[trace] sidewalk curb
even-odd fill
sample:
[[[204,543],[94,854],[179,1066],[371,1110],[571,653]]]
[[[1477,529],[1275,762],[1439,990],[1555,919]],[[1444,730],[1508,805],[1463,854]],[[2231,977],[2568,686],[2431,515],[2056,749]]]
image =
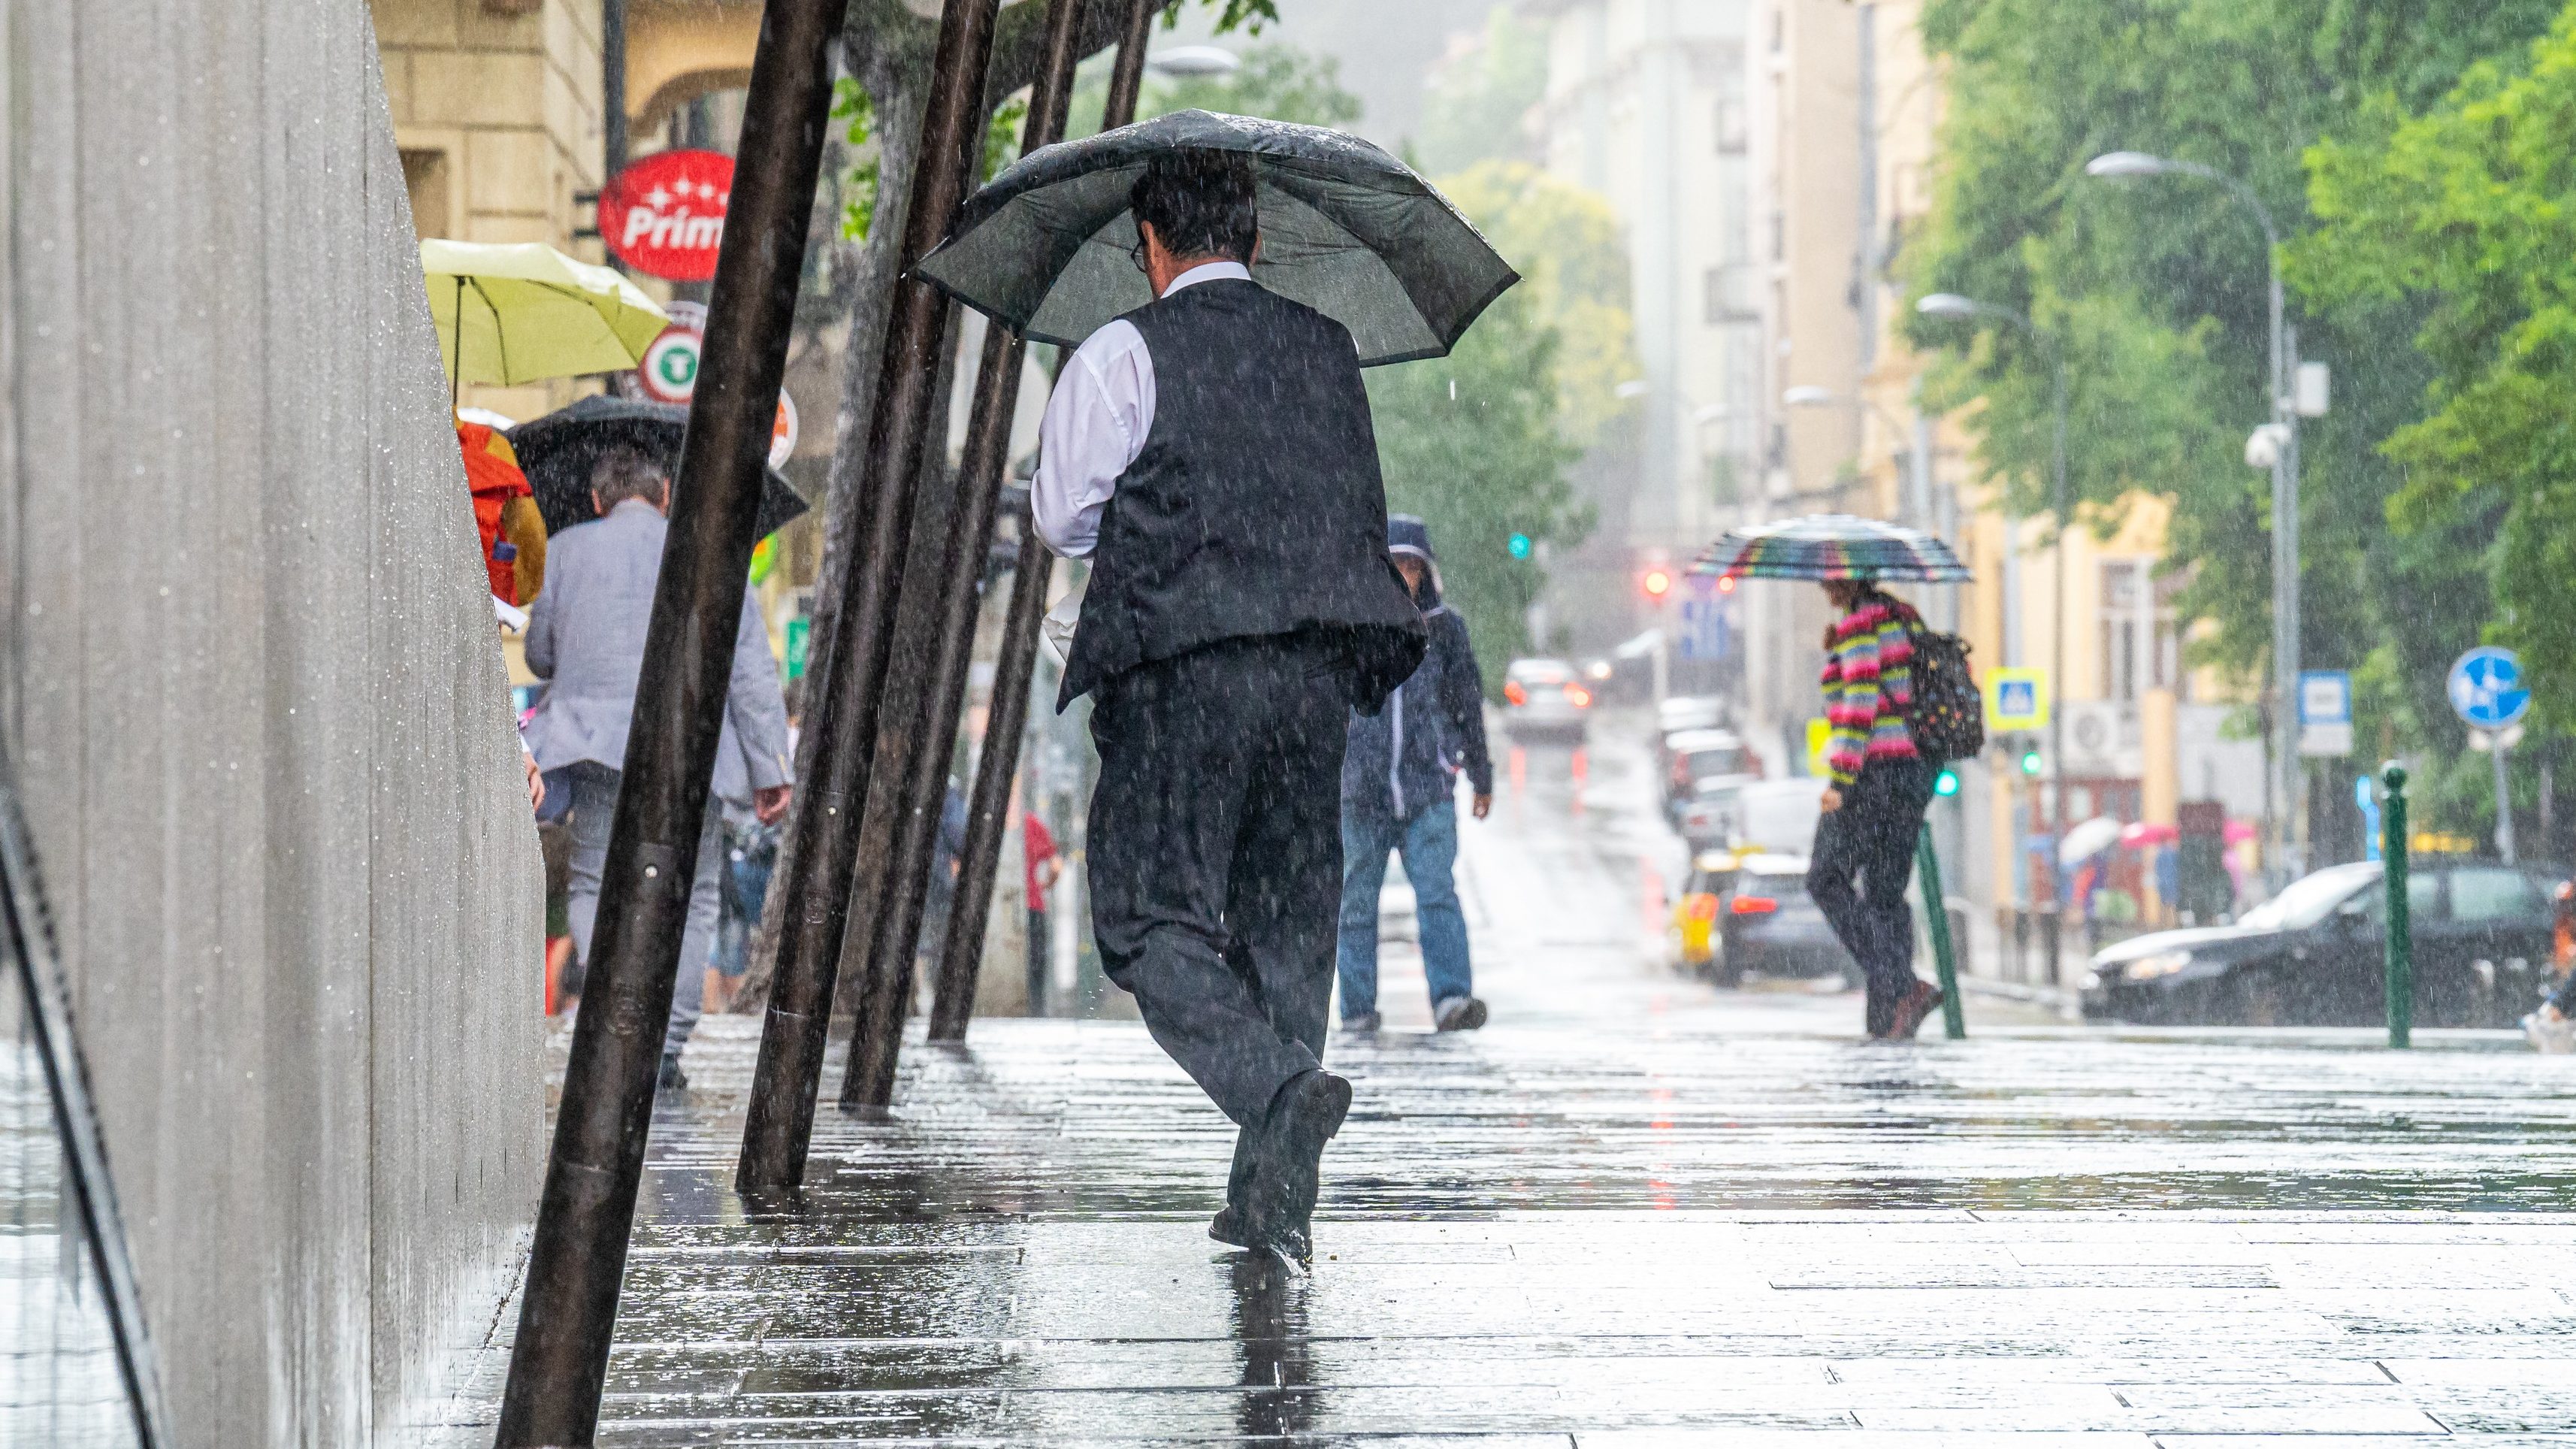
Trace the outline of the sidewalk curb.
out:
[[[1958,978],[1960,987],[1968,994],[1998,997],[2048,1006],[2070,1016],[2080,1015],[2081,1003],[2079,993],[2063,988],[1967,975]]]

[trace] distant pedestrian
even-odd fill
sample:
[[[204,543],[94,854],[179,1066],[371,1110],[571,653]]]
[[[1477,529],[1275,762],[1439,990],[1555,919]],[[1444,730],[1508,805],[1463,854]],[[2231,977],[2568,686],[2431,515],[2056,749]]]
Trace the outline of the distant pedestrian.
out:
[[[1065,362],[1044,421],[1033,503],[1038,531],[1059,554],[1094,561],[1059,698],[1096,694],[1090,725],[1101,761],[1086,842],[1096,941],[1109,979],[1133,995],[1149,1031],[1241,1130],[1225,1208],[1209,1229],[1218,1240],[1307,1260],[1322,1151],[1349,1111],[1351,1084],[1322,1070],[1341,872],[1338,785],[1350,707],[1372,710],[1419,664],[1427,631],[1385,551],[1385,500],[1356,344],[1345,326],[1250,280],[1258,249],[1256,186],[1249,156],[1184,148],[1149,159],[1130,192],[1141,241],[1135,257],[1158,300],[1096,330]]]
[[[667,526],[669,479],[642,451],[619,446],[604,453],[593,470],[592,492],[600,516],[550,540],[547,583],[533,605],[524,649],[528,666],[550,685],[524,733],[541,769],[569,780],[571,841],[568,916],[576,954],[586,976],[598,900]],[[700,1013],[705,973],[717,928],[722,867],[721,806],[728,801],[747,806],[761,823],[775,822],[787,808],[791,779],[785,714],[776,667],[758,602],[746,585],[711,799],[703,821],[659,1078],[663,1090],[687,1086],[678,1059]]]
[[[740,983],[748,973],[750,941],[762,915],[777,855],[781,826],[760,820],[755,809],[727,802],[723,807],[724,875],[721,883],[719,924],[709,966],[711,973],[705,1010],[721,1014],[730,1010]]]
[[[1807,882],[1809,893],[1864,973],[1867,985],[1866,1028],[1872,1038],[1911,1038],[1943,996],[1912,973],[1913,923],[1904,895],[1914,862],[1918,834],[1933,794],[1934,768],[1918,751],[1905,717],[1912,700],[1912,636],[1922,623],[1914,609],[1866,581],[1828,580],[1822,586],[1842,615],[1827,629],[1821,682],[1830,736],[1826,758],[1831,781],[1824,793]]]
[[[1492,805],[1493,780],[1483,721],[1481,683],[1466,624],[1443,601],[1427,526],[1417,517],[1391,517],[1388,549],[1430,628],[1426,659],[1375,715],[1351,714],[1341,787],[1344,870],[1337,957],[1343,1027],[1373,1032],[1383,1020],[1377,1006],[1379,902],[1390,852],[1400,853],[1412,892],[1435,1026],[1440,1031],[1475,1030],[1487,1022],[1487,1006],[1474,995],[1469,941],[1454,879],[1457,833],[1454,780],[1462,769],[1469,776],[1474,818],[1485,819]]]
[[[1023,811],[1022,828],[1027,920],[1026,984],[1029,1015],[1045,1015],[1052,937],[1048,892],[1062,872],[1054,835],[1035,811]]]

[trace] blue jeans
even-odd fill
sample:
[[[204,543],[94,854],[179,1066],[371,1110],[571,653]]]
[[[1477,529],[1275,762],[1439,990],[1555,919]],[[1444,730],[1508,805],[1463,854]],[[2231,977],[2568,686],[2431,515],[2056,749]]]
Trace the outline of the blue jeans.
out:
[[[1432,1004],[1473,994],[1468,936],[1453,877],[1458,838],[1454,803],[1444,800],[1406,821],[1357,817],[1346,811],[1340,821],[1345,871],[1339,921],[1337,967],[1344,1020],[1376,1011],[1379,900],[1390,852],[1399,852],[1416,897],[1416,914],[1425,969]]]

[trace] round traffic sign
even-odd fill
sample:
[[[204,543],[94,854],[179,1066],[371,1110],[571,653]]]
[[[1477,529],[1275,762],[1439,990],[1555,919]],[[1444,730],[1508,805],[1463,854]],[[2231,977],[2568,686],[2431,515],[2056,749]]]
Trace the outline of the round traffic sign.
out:
[[[648,396],[657,402],[686,405],[692,397],[700,361],[702,335],[695,329],[675,326],[665,330],[649,344],[637,367],[637,376]]]
[[[797,411],[791,397],[782,388],[777,412],[774,419],[772,441],[768,456],[769,467],[781,468],[793,454],[799,438],[799,423]]]
[[[2490,646],[2470,649],[2456,660],[2448,675],[2447,694],[2452,707],[2463,721],[2476,728],[2495,731],[2518,721],[2527,713],[2531,702],[2530,690],[2521,682],[2517,656],[2510,650]]]

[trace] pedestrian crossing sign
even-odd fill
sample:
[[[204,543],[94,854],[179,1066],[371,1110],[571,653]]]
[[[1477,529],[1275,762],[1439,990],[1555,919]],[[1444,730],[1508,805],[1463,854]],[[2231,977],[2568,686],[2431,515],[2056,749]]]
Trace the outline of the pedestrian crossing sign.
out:
[[[1831,729],[1829,721],[1823,718],[1810,718],[1805,723],[1806,760],[1809,776],[1822,778],[1830,775],[1829,752]]]
[[[2007,666],[1989,671],[1985,683],[1986,724],[1990,733],[2036,730],[2047,726],[2051,702],[2046,669]]]

